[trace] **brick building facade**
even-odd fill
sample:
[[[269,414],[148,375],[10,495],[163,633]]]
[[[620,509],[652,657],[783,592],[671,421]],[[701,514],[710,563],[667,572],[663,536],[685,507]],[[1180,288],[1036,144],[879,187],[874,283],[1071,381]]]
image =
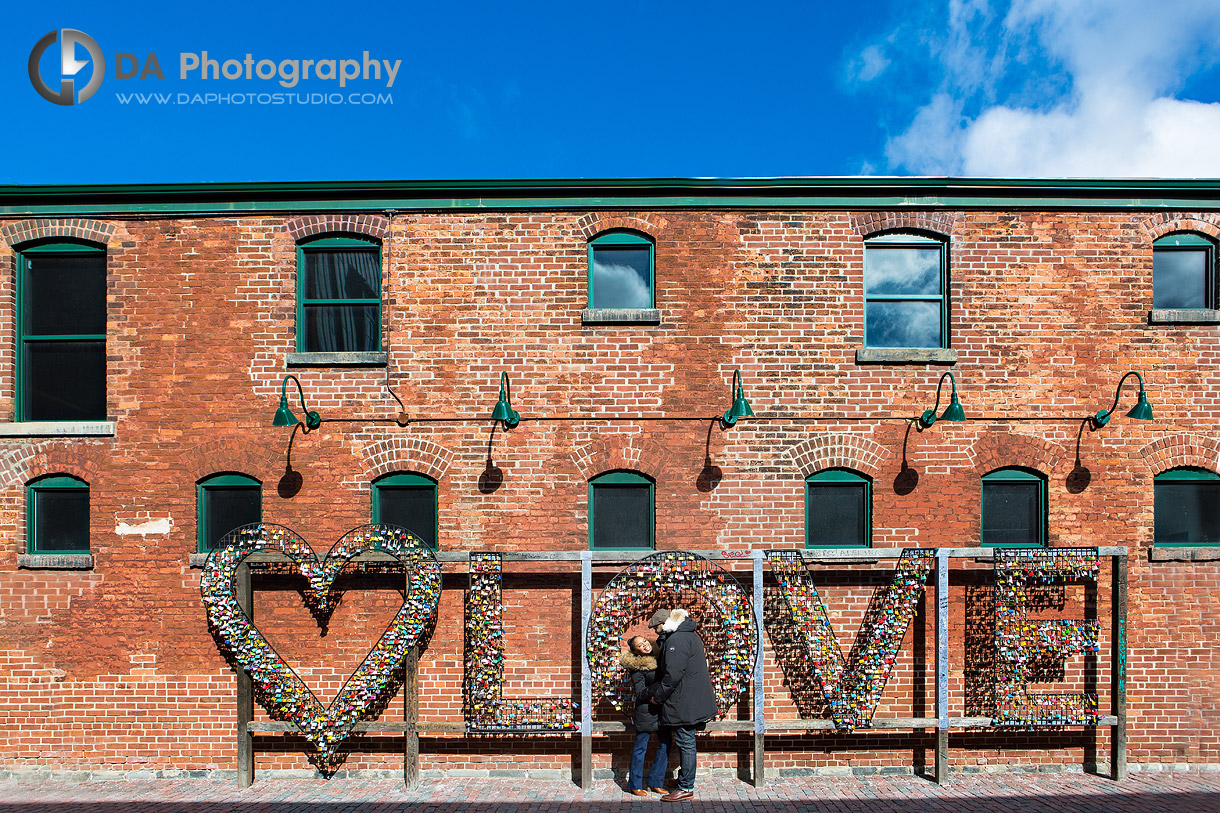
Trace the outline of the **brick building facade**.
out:
[[[1058,547],[1125,546],[1129,552],[1126,683],[1131,765],[1219,764],[1220,553],[1210,482],[1220,468],[1220,327],[1212,240],[1220,239],[1220,183],[1035,181],[816,180],[204,185],[0,188],[0,770],[233,770],[234,674],[210,636],[199,595],[203,502],[228,487],[255,497],[262,520],[294,529],[320,550],[372,517],[376,484],[406,473],[432,484],[440,551],[577,551],[589,548],[591,480],[626,472],[651,489],[655,549],[705,551],[817,547],[805,509],[819,472],[841,471],[867,485],[865,546],[967,548],[984,544],[984,484],[999,471],[1022,471],[1035,485],[1039,542]],[[579,697],[579,573],[568,566],[505,565],[506,694]],[[349,593],[322,637],[295,589],[259,592],[255,619],[320,696],[330,696],[376,639],[398,603],[393,592]],[[924,769],[935,740],[928,730],[776,732],[766,737],[769,769]],[[988,716],[990,564],[963,560],[951,580],[950,704],[953,716]],[[1069,727],[1040,731],[959,730],[950,735],[955,768],[1104,764],[1110,729]],[[423,738],[423,769],[572,771],[580,749],[571,737],[498,738],[443,734]],[[461,721],[464,566],[447,565],[437,628],[420,660],[421,721]],[[73,251],[104,259],[104,333],[37,327],[42,313],[83,289],[67,271],[39,290],[38,269]],[[903,717],[929,714],[935,682],[930,610],[921,607],[876,714]],[[1096,684],[1104,711],[1111,677],[1110,586],[1104,580],[1095,596],[1068,590],[1045,613],[1101,619],[1101,656],[1048,671],[1047,687]],[[378,274],[371,298],[305,290],[299,279],[312,247],[371,251]],[[639,275],[652,300],[590,302],[598,240],[609,234],[649,256]],[[876,567],[849,563],[817,575],[840,640],[850,642],[878,581]],[[66,419],[56,412],[57,387],[31,392],[104,345],[104,413]],[[32,502],[74,495],[87,488],[87,550],[41,547]],[[1179,249],[1202,259],[1203,299],[1154,301],[1154,252]],[[309,302],[375,317],[373,346],[353,351],[308,334]],[[1181,486],[1206,527],[1156,545],[1158,485]],[[322,426],[308,433],[271,425],[286,373],[296,375]],[[768,637],[764,685],[768,718],[797,717],[799,699]],[[909,419],[932,407],[943,372],[952,371],[967,420],[916,427]],[[400,768],[402,736],[360,738],[345,768]],[[1156,419],[1130,420],[1137,383],[1126,382],[1114,420],[1097,428],[1084,419],[1110,407],[1121,375],[1141,372]],[[302,740],[259,737],[258,768],[308,768]],[[748,741],[729,733],[706,735],[704,765],[735,769],[747,758]],[[624,770],[629,748],[623,734],[595,738],[594,767]],[[712,420],[729,408],[736,369],[755,415],[725,429]],[[885,251],[933,263],[925,280],[883,275]],[[491,431],[502,372],[521,424]],[[57,386],[97,390],[85,373]],[[1164,284],[1193,279],[1190,267]]]

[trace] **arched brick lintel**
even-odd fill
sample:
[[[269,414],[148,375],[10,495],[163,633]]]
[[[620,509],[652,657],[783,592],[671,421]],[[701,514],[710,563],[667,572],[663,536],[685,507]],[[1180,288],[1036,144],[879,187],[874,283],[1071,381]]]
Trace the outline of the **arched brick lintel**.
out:
[[[362,453],[366,478],[370,482],[385,475],[397,472],[413,472],[423,474],[439,482],[445,475],[453,459],[453,451],[427,438],[404,436],[396,436],[367,444]]]
[[[655,241],[669,225],[667,220],[655,214],[649,215],[647,219],[633,216],[614,214],[609,215],[601,214],[588,214],[581,218],[577,224],[586,241],[603,232],[616,229],[628,229],[646,234]]]
[[[1139,455],[1154,476],[1174,468],[1185,467],[1203,468],[1215,472],[1220,472],[1220,440],[1210,437],[1189,433],[1178,433],[1164,436],[1147,444],[1139,450]]]
[[[670,456],[669,450],[658,444],[642,444],[635,436],[616,436],[598,439],[573,452],[571,458],[583,478],[588,480],[602,473],[617,470],[635,471],[657,480]]]
[[[849,215],[852,228],[862,237],[893,230],[916,230],[951,237],[963,219],[961,213],[943,212],[854,212]]]
[[[803,477],[807,477],[819,471],[834,468],[852,469],[874,479],[880,476],[882,464],[888,453],[885,447],[868,438],[848,434],[834,433],[810,437],[789,448],[789,455]]]
[[[383,216],[370,214],[320,214],[302,216],[286,221],[284,228],[296,243],[317,235],[331,233],[356,233],[384,241],[389,235],[389,219]]]
[[[31,241],[52,238],[63,238],[80,240],[107,246],[117,229],[114,224],[88,219],[74,218],[65,220],[47,219],[40,219],[16,221],[0,225],[0,235],[9,246],[16,246]]]

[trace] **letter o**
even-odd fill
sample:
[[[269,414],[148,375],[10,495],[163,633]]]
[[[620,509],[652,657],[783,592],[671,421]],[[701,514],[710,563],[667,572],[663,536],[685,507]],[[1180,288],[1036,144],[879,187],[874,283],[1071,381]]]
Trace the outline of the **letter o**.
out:
[[[601,592],[593,608],[588,627],[586,657],[590,665],[594,700],[604,698],[628,716],[634,711],[634,701],[628,693],[629,684],[619,662],[622,638],[629,629],[646,623],[657,609],[685,608],[696,622],[707,653],[709,670],[720,715],[726,714],[751,680],[759,644],[759,632],[750,597],[732,574],[706,558],[685,551],[666,551],[649,555],[617,574]]]

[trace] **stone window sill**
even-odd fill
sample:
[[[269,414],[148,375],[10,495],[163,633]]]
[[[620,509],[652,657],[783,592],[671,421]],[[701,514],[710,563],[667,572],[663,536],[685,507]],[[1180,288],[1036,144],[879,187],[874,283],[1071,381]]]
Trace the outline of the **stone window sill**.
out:
[[[84,553],[75,553],[71,554],[19,554],[17,563],[18,568],[46,570],[92,570],[94,566],[94,558],[92,554]]]
[[[1214,309],[1154,309],[1149,312],[1149,324],[1220,324],[1220,310]]]
[[[113,421],[25,421],[0,423],[0,437],[82,436],[114,436],[116,425]]]
[[[1150,561],[1220,561],[1220,546],[1208,546],[1158,547],[1154,546],[1150,550]]]
[[[206,564],[209,553],[197,553],[191,553],[189,557],[189,566],[192,568],[202,569]]]
[[[622,324],[634,324],[657,325],[661,320],[661,313],[659,309],[653,308],[587,308],[582,311],[581,321],[583,325]]]
[[[856,363],[861,364],[924,364],[953,365],[957,363],[958,359],[957,351],[952,349],[932,348],[857,348],[856,353]]]
[[[385,367],[388,363],[388,354],[383,351],[374,351],[370,352],[296,352],[287,354],[286,359],[287,366],[292,367]]]

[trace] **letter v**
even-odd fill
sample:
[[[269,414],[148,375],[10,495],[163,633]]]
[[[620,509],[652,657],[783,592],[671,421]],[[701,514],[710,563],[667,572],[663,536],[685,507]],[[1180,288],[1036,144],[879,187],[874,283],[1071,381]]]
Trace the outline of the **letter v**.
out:
[[[767,557],[778,582],[790,620],[798,636],[803,639],[810,668],[826,699],[836,729],[848,730],[869,725],[894,665],[897,653],[914,616],[928,576],[935,566],[935,550],[904,549],[890,584],[874,593],[848,656],[843,655],[825,609],[799,550],[768,550]]]

